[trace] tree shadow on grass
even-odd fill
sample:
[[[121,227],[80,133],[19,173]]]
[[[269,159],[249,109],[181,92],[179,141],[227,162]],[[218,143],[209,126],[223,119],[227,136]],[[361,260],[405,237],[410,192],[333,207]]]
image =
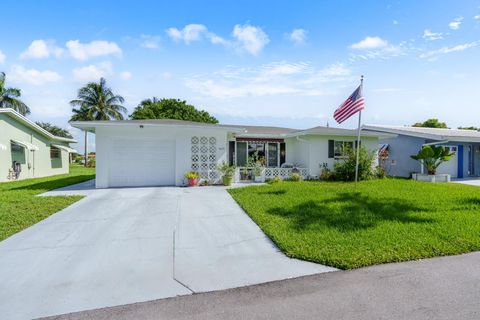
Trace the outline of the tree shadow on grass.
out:
[[[420,207],[406,201],[397,199],[378,199],[356,193],[341,193],[335,197],[325,200],[320,203],[311,200],[302,203],[292,208],[286,208],[278,207],[267,210],[268,213],[284,217],[289,219],[295,229],[300,230],[318,226],[324,226],[346,232],[348,231],[371,228],[384,221],[390,221],[404,223],[431,223],[435,219],[412,216],[412,213],[416,211],[427,211],[426,208]]]
[[[81,175],[62,178],[60,179],[56,179],[45,181],[29,184],[24,185],[12,188],[9,190],[51,190],[56,189],[75,184],[90,180],[95,178],[95,174],[88,174],[84,175]]]
[[[277,190],[269,191],[259,192],[259,194],[266,195],[283,195],[287,193],[288,192],[284,189],[279,189],[281,190]]]

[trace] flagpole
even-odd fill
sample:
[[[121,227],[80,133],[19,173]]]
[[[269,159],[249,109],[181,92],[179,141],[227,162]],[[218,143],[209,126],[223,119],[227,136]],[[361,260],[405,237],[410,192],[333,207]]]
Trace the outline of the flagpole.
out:
[[[358,181],[358,177],[359,161],[360,142],[361,136],[361,110],[359,111],[358,124],[357,140],[356,153],[356,158],[355,177],[355,186]],[[361,77],[361,82],[360,84],[362,92],[363,90],[363,74]],[[363,96],[363,91],[362,94]]]

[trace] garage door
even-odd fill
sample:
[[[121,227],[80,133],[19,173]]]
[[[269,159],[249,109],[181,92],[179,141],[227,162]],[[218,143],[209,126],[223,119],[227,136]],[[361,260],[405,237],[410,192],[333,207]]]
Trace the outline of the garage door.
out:
[[[175,142],[171,140],[148,139],[142,138],[124,138],[120,139],[114,139],[111,144],[109,163],[109,187],[136,186],[148,186],[171,185],[175,185]]]

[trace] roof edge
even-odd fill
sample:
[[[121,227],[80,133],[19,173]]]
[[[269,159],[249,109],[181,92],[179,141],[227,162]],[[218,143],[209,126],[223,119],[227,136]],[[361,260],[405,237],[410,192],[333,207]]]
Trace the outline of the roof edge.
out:
[[[38,125],[34,122],[19,113],[13,109],[11,108],[0,108],[0,113],[4,113],[8,114],[13,117],[22,122],[33,129],[39,132],[43,135],[53,140],[72,143],[76,143],[78,142],[74,139],[56,136],[52,134]]]

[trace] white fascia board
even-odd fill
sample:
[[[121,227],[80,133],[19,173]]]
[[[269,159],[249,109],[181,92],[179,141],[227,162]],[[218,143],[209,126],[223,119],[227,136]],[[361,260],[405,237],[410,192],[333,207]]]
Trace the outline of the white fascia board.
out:
[[[177,127],[196,129],[216,130],[232,132],[233,133],[245,133],[247,129],[235,127],[221,126],[208,126],[185,124],[181,125],[177,124],[165,124],[143,123],[140,122],[136,123],[128,123],[120,121],[107,121],[103,122],[87,121],[71,121],[70,125],[79,129],[86,130],[91,132],[95,132],[95,129],[99,127],[115,127],[120,126],[136,127],[140,126],[147,127],[160,127],[173,128]]]
[[[76,143],[77,141],[73,139],[56,136],[47,131],[38,125],[27,118],[16,111],[10,108],[0,108],[0,113],[6,113],[10,116],[14,118],[18,121],[31,128],[37,131],[43,135],[53,140],[71,143]]]

